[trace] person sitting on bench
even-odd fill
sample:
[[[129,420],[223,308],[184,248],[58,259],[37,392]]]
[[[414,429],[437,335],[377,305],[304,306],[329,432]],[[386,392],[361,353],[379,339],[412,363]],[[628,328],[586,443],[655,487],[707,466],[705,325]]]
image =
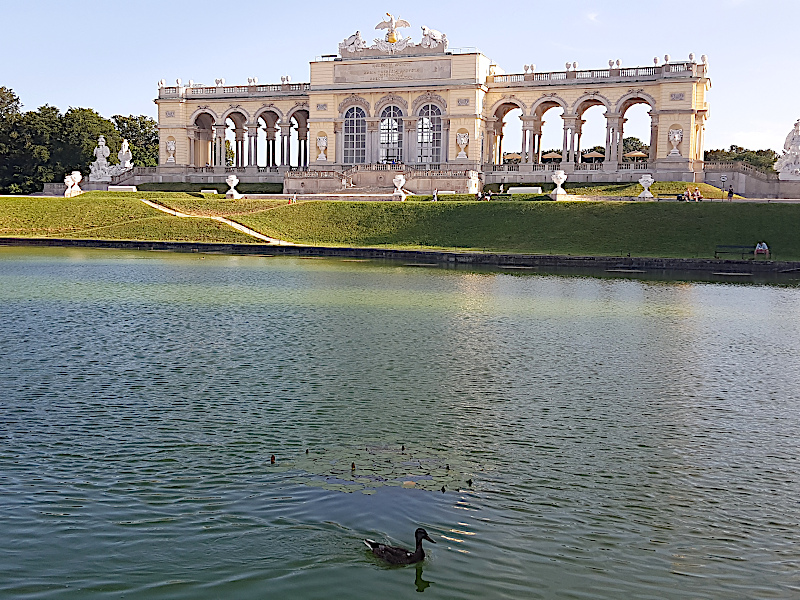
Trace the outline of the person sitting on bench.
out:
[[[754,251],[754,255],[764,254],[766,258],[769,258],[769,248],[765,242],[759,242],[756,246]]]

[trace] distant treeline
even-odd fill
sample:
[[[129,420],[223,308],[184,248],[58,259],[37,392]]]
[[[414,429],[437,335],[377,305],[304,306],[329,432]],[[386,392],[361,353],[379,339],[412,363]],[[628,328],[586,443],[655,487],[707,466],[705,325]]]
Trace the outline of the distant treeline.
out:
[[[769,172],[774,172],[774,165],[780,155],[776,152],[770,149],[758,150],[752,150],[746,149],[740,146],[733,145],[727,150],[720,149],[705,151],[704,156],[706,161],[738,161],[748,163],[760,171]]]
[[[158,131],[156,121],[150,117],[113,115],[110,120],[87,108],[69,108],[63,115],[58,108],[45,105],[34,111],[22,112],[19,97],[10,88],[0,87],[0,193],[33,193],[43,190],[43,183],[62,180],[66,172],[78,170],[85,174],[89,173],[89,166],[94,160],[93,152],[99,136],[104,135],[111,152],[110,162],[114,163],[123,138],[128,140],[135,166],[156,166],[158,159]]]

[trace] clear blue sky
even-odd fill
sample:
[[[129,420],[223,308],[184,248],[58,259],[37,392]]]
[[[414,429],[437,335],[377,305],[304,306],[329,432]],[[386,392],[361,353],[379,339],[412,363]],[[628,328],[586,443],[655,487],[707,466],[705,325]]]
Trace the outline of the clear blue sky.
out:
[[[713,87],[710,93],[711,117],[707,125],[706,149],[739,145],[780,150],[786,135],[800,115],[800,79],[798,75],[800,0],[592,0],[471,3],[412,1],[378,4],[357,0],[347,2],[163,1],[108,2],[29,0],[3,6],[4,27],[0,42],[0,84],[14,89],[28,110],[47,103],[66,111],[69,106],[94,108],[102,114],[156,114],[154,102],[159,78],[210,83],[221,76],[231,83],[243,83],[254,74],[262,82],[277,82],[288,73],[294,82],[308,81],[308,62],[318,55],[336,53],[338,42],[360,29],[367,40],[377,35],[373,28],[387,10],[410,21],[415,41],[421,24],[447,33],[451,47],[476,46],[509,73],[522,72],[522,64],[535,63],[538,71],[563,70],[565,61],[577,61],[580,68],[605,68],[609,59],[621,59],[624,66],[650,66],[654,56],[686,59],[691,52],[709,57]],[[584,147],[604,142],[601,110],[588,111]],[[632,115],[626,132],[647,139],[649,128],[644,111]],[[561,144],[556,126],[545,132],[545,146]]]

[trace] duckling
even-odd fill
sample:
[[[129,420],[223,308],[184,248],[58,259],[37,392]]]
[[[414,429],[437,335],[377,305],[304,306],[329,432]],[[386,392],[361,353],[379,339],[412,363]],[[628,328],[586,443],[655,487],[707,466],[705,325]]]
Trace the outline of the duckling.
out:
[[[419,528],[415,530],[416,548],[414,552],[411,552],[399,547],[394,547],[381,544],[365,538],[364,542],[372,551],[375,556],[391,564],[400,565],[413,564],[422,561],[425,557],[425,553],[422,546],[422,539],[426,540],[432,543],[437,543],[429,537],[425,529]]]

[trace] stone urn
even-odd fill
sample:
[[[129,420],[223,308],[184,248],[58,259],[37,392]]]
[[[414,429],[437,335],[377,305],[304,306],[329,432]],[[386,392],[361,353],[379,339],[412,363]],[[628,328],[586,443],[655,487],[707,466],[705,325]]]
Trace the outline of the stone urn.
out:
[[[406,193],[403,188],[406,182],[406,177],[401,173],[399,173],[393,178],[392,183],[394,184],[395,188],[393,195],[396,200],[405,201]]]
[[[638,198],[654,198],[654,197],[649,188],[655,183],[655,181],[650,174],[644,174],[638,181],[640,185],[644,188],[642,193],[639,194]]]
[[[678,145],[682,142],[683,138],[683,129],[670,129],[668,132],[668,140],[672,146],[672,150],[668,153],[668,157],[680,157],[681,155],[678,149]]]
[[[79,184],[82,179],[82,174],[78,171],[74,171],[70,174],[66,175],[64,181],[66,188],[64,195],[67,198],[71,198],[80,195],[82,191]]]
[[[469,158],[465,150],[466,147],[469,143],[469,133],[456,133],[456,141],[460,151],[456,157],[456,160],[465,160]]]
[[[552,176],[552,180],[556,186],[556,187],[550,195],[553,200],[567,200],[567,193],[562,186],[568,178],[564,170],[556,170]]]
[[[243,196],[239,192],[235,190],[235,186],[238,185],[239,181],[238,177],[236,175],[232,174],[226,178],[226,182],[230,189],[226,193],[226,199],[239,199]]]

